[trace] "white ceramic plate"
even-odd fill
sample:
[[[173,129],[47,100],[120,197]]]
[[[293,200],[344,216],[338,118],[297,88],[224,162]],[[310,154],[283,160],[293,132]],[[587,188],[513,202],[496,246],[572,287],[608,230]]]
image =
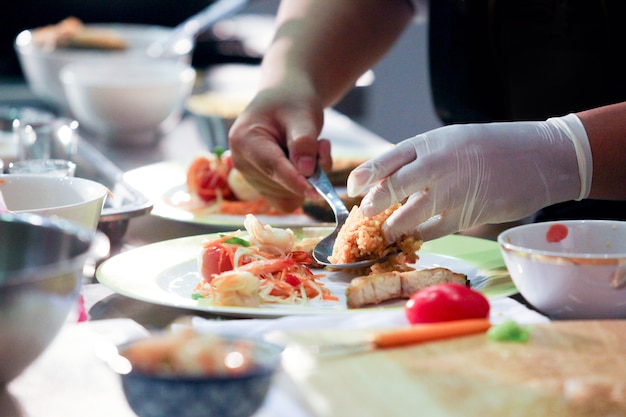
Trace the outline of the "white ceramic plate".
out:
[[[196,209],[192,210],[180,202],[189,197],[186,185],[186,173],[188,164],[181,162],[163,162],[145,166],[125,173],[124,178],[129,184],[153,200],[154,204],[151,214],[165,219],[202,225],[219,226],[225,229],[237,229],[242,227],[245,216],[216,213],[209,209]],[[293,214],[276,216],[272,215],[255,215],[262,223],[277,227],[303,227],[323,224],[308,216],[301,214]]]
[[[139,300],[172,307],[188,309],[235,317],[277,317],[291,315],[370,311],[382,308],[398,308],[404,305],[404,301],[392,302],[370,308],[348,310],[345,304],[345,290],[354,276],[343,272],[326,272],[326,277],[321,279],[334,295],[339,296],[339,302],[321,301],[303,305],[264,305],[258,308],[213,306],[191,299],[191,293],[199,278],[196,261],[203,239],[217,237],[213,234],[181,238],[147,245],[115,256],[101,264],[96,273],[97,280],[117,293]],[[423,268],[442,266],[467,275],[473,287],[489,297],[512,295],[517,292],[506,270],[496,242],[476,238],[453,235],[426,243],[420,251],[420,259],[416,266]]]

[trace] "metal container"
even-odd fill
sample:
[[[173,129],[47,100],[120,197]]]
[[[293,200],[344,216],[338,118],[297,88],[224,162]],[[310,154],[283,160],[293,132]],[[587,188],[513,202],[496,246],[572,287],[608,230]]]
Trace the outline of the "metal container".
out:
[[[6,384],[17,376],[43,352],[60,330],[68,315],[76,307],[82,276],[82,271],[94,237],[93,232],[65,220],[26,214],[2,213],[0,217],[0,336],[0,386]]]

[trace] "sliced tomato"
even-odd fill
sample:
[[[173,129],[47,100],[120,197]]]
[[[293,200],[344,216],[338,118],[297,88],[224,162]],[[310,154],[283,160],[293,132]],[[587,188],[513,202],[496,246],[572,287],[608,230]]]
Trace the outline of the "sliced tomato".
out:
[[[197,157],[191,164],[187,172],[187,184],[189,192],[198,196],[203,200],[208,202],[213,201],[220,196],[228,200],[234,196],[228,184],[228,176],[229,168],[219,161],[212,161],[205,157]]]
[[[210,281],[214,276],[223,272],[232,270],[233,268],[232,262],[230,258],[229,253],[224,247],[217,245],[207,247],[202,254],[202,259],[201,272],[202,276],[206,281]]]
[[[284,277],[284,281],[294,287],[298,287],[301,283],[301,280],[296,276],[292,274],[287,274],[285,278]]]
[[[449,283],[432,285],[417,292],[407,301],[405,308],[405,314],[410,323],[414,324],[478,318],[489,318],[490,305],[486,297],[479,292],[461,284]]]

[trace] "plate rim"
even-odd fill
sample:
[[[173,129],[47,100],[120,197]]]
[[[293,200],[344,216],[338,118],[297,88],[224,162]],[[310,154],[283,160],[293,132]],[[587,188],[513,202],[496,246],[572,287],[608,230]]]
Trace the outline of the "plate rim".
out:
[[[134,188],[148,196],[152,200],[153,206],[150,215],[169,220],[196,225],[213,226],[236,229],[242,226],[245,215],[231,215],[219,213],[214,213],[198,216],[191,212],[171,205],[164,201],[164,196],[175,189],[185,185],[186,167],[189,162],[181,160],[174,161],[163,161],[142,166],[128,171],[124,173],[124,180]],[[286,216],[256,215],[263,223],[276,227],[301,227],[330,225],[330,223],[321,222],[302,214],[290,214]],[[146,190],[146,181],[139,181],[143,177],[149,177],[153,179],[148,187],[153,187],[161,183],[160,179],[168,179],[167,185],[163,185],[158,192],[154,189]],[[297,219],[292,221],[285,221],[284,218]],[[154,174],[160,174],[155,181]]]
[[[314,308],[298,310],[263,307],[258,308],[246,307],[214,306],[203,304],[190,298],[184,301],[174,294],[164,291],[156,282],[160,274],[168,268],[192,261],[199,252],[202,240],[214,238],[221,233],[204,234],[177,238],[153,243],[134,248],[116,255],[102,262],[97,268],[96,275],[98,282],[118,294],[137,300],[164,306],[223,316],[246,318],[272,318],[295,315],[307,315],[335,313],[358,313],[396,309],[402,306],[374,306],[351,310],[344,306],[337,309],[320,309]],[[497,242],[485,239],[458,235],[449,235],[424,244],[418,253],[452,257],[480,270],[487,285],[479,290],[488,298],[494,298],[513,295],[518,292],[508,273]],[[150,259],[145,265],[140,262]],[[133,268],[128,269],[129,261]]]

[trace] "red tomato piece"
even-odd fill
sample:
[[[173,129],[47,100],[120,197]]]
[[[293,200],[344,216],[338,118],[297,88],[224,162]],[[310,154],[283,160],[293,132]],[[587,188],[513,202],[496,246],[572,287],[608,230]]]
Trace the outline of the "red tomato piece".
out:
[[[229,171],[228,167],[220,161],[212,161],[204,157],[198,157],[191,164],[187,172],[187,185],[190,193],[195,194],[203,200],[209,202],[213,201],[220,195],[226,199],[232,198],[233,194],[228,184],[227,180]]]
[[[292,286],[294,287],[298,287],[301,283],[301,282],[299,278],[292,274],[287,274],[284,280],[286,282]]]
[[[449,283],[444,283],[431,286],[421,290],[412,295],[405,305],[405,314],[409,322],[413,324],[426,323],[477,318],[488,318],[490,309],[489,303],[486,297],[481,293],[461,284]]]
[[[209,246],[204,251],[202,255],[202,265],[201,272],[202,276],[206,281],[210,281],[214,275],[219,274],[223,272],[232,270],[233,266],[227,250],[220,246]]]
[[[555,243],[559,242],[567,237],[568,233],[568,228],[564,225],[558,224],[551,225],[546,234],[546,240],[551,243]]]

